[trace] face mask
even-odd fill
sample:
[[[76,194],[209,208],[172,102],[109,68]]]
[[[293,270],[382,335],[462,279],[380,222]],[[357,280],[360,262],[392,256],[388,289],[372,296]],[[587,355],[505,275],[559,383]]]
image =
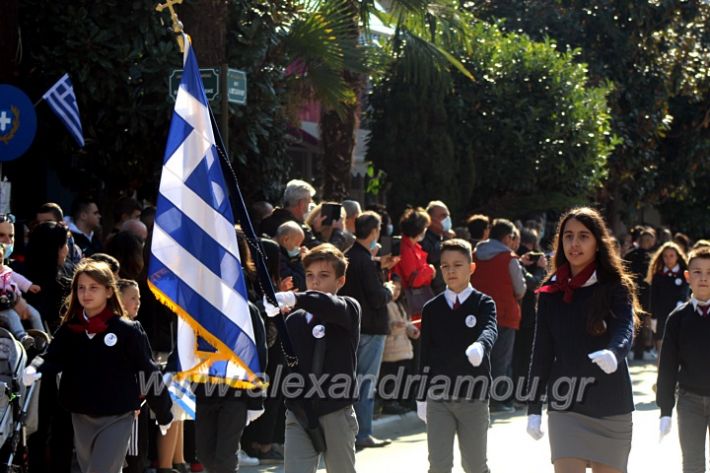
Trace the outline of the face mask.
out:
[[[300,248],[298,247],[296,247],[292,249],[287,251],[289,257],[294,258],[300,255]]]
[[[304,218],[307,218],[310,213],[316,208],[316,204],[314,202],[310,202],[308,206],[307,210],[304,216]]]
[[[370,242],[369,248],[372,252],[373,251],[377,248],[377,242],[378,241],[374,240]]]
[[[10,243],[11,244],[3,243],[2,246],[4,253],[4,257],[5,259],[9,259],[12,254],[14,250],[14,244]]]
[[[446,218],[441,221],[442,229],[445,232],[449,232],[452,228],[452,221],[450,216],[447,216]]]
[[[392,235],[394,231],[394,227],[393,224],[388,224],[386,227],[386,236],[390,236]]]

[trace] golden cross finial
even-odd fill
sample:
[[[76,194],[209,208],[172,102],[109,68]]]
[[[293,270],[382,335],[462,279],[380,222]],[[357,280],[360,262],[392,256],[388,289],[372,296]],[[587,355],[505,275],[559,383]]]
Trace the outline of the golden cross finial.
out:
[[[166,8],[169,10],[172,22],[172,26],[173,32],[177,33],[177,39],[179,46],[181,52],[184,52],[183,25],[180,21],[175,10],[174,6],[178,4],[182,4],[183,0],[166,0],[166,3],[162,4],[159,3],[155,8],[157,12],[161,12]]]

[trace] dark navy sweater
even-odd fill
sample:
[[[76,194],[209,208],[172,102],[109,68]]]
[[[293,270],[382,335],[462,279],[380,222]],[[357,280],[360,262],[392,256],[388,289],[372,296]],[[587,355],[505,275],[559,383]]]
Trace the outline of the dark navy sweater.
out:
[[[541,414],[543,394],[547,394],[548,410],[570,411],[596,418],[625,414],[634,411],[632,386],[626,359],[632,343],[634,327],[632,306],[627,290],[619,283],[597,283],[589,286],[576,289],[571,304],[562,301],[563,293],[540,294],[538,312],[528,388],[530,398],[528,414]],[[587,315],[590,304],[600,284],[612,284],[609,313],[605,319],[606,331],[595,337],[587,332]],[[618,370],[608,375],[588,358],[588,354],[608,348],[615,354],[618,362]]]
[[[424,385],[416,395],[419,400],[425,400],[429,392],[429,398],[441,396],[446,399],[488,399],[491,380],[490,352],[497,338],[496,307],[492,298],[474,289],[468,298],[455,310],[450,307],[443,292],[425,304],[422,312],[421,337],[420,374],[427,377],[422,379]],[[485,353],[483,361],[477,368],[471,365],[465,353],[468,346],[477,341],[483,345]],[[472,390],[469,394],[469,384],[464,382],[465,377],[475,382]],[[457,390],[457,379],[460,384]]]
[[[710,396],[710,316],[701,317],[690,301],[672,311],[667,321],[659,365],[657,385],[657,403],[661,410],[661,416],[670,416],[675,403],[676,383],[680,389],[702,396]]]

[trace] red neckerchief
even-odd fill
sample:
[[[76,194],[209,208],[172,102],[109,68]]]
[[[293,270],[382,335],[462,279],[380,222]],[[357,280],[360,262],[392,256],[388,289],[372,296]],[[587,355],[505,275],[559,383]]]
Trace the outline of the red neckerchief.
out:
[[[575,276],[570,278],[570,267],[568,263],[562,266],[556,271],[555,276],[556,280],[551,284],[545,285],[536,290],[536,293],[551,293],[564,292],[563,300],[566,304],[572,302],[574,290],[584,285],[592,275],[596,269],[596,261],[593,261]]]
[[[67,325],[70,330],[75,333],[80,333],[87,332],[91,334],[102,333],[106,331],[108,327],[107,323],[109,320],[117,315],[107,306],[102,312],[86,320],[82,314],[75,316]]]

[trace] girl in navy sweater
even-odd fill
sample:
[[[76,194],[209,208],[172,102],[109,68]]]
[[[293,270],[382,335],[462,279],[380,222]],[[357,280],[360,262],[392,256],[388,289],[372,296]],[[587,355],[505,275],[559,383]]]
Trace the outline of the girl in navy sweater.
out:
[[[72,282],[68,308],[38,371],[34,366],[27,367],[23,375],[23,382],[28,386],[44,375],[50,381],[61,372],[59,391],[60,402],[71,414],[74,431],[74,442],[78,463],[82,473],[120,473],[126,455],[135,412],[140,409],[141,395],[145,396],[163,431],[172,421],[170,397],[163,384],[158,366],[153,362],[151,348],[141,325],[128,319],[119,297],[115,277],[106,263],[85,259],[77,268]],[[140,375],[146,382],[157,381],[157,387],[141,394]]]
[[[541,397],[547,391],[551,457],[556,472],[583,473],[589,465],[594,473],[626,472],[631,445],[633,400],[631,383],[626,358],[631,346],[638,308],[633,280],[625,271],[613,245],[611,236],[600,214],[592,208],[578,208],[568,212],[560,221],[555,242],[552,272],[540,289],[534,345],[529,380],[528,433],[537,440],[543,436],[541,425]]]
[[[685,303],[689,296],[689,286],[683,273],[687,270],[687,262],[683,250],[675,242],[666,242],[654,254],[651,261],[646,281],[650,286],[650,310],[655,322],[654,337],[656,341],[656,350],[660,353],[667,317],[677,307]]]

